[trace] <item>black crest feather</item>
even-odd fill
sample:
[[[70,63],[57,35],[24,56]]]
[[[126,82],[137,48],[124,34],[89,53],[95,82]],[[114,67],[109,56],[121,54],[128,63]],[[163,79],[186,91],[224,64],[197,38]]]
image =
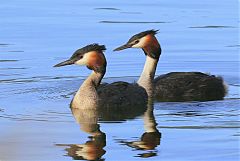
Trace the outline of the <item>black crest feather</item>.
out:
[[[97,51],[101,52],[105,50],[106,50],[106,49],[105,45],[100,45],[96,43],[92,44],[91,44],[79,49],[75,51],[73,55],[72,55],[70,59],[75,59],[79,57],[80,56],[81,56],[86,53],[92,51]]]
[[[141,38],[149,34],[153,34],[153,35],[157,34],[159,30],[155,30],[151,29],[153,30],[148,30],[141,32],[137,34],[136,34],[129,39],[128,43]]]

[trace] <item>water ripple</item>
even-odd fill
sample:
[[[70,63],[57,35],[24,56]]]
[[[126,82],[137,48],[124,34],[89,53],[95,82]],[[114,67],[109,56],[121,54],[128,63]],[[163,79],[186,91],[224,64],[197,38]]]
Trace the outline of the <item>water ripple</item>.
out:
[[[0,43],[0,46],[8,46],[12,44],[3,43]]]
[[[55,77],[49,76],[33,76],[35,77],[20,78],[10,79],[6,79],[0,80],[0,83],[22,83],[33,82],[46,81],[50,80],[65,79],[80,78],[79,76],[54,76]],[[27,69],[25,68],[9,68],[12,69]],[[2,69],[1,67],[0,70]],[[8,67],[7,69],[9,69]]]
[[[229,45],[225,47],[235,47],[239,48],[240,46],[240,44],[236,44],[238,45]]]
[[[10,52],[25,52],[21,50],[9,50],[11,51],[7,51]]]
[[[20,60],[10,60],[6,59],[4,60],[0,60],[0,62],[15,62]]]
[[[117,8],[112,8],[108,7],[110,8],[106,7],[102,7],[104,8],[93,8],[96,10],[121,10]]]
[[[0,118],[8,119],[14,121],[29,121],[46,122],[73,122],[72,117],[72,115],[69,111],[68,113],[66,112],[48,111],[43,111],[43,112],[35,114],[10,114],[4,113],[0,115]],[[0,112],[4,112],[2,111],[0,111]]]
[[[167,23],[171,23],[171,22],[157,21],[99,21],[99,23],[117,23],[132,24],[154,24]]]
[[[21,67],[9,67],[7,68],[0,68],[0,70],[24,70],[29,68]],[[13,73],[13,75],[14,75],[14,74]],[[1,81],[1,80],[0,79],[0,81]]]
[[[207,26],[193,26],[188,28],[234,28],[236,27],[230,26],[222,26],[214,25],[211,25]]]

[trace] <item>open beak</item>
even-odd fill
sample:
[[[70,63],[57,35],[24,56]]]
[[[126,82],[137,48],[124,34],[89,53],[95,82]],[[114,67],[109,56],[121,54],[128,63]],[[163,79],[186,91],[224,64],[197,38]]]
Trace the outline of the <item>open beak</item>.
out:
[[[127,44],[123,45],[113,50],[114,51],[118,51],[123,50],[129,48],[131,48],[131,45]]]
[[[54,67],[59,67],[63,66],[70,65],[74,64],[74,61],[70,59],[65,61],[64,61],[53,66]]]

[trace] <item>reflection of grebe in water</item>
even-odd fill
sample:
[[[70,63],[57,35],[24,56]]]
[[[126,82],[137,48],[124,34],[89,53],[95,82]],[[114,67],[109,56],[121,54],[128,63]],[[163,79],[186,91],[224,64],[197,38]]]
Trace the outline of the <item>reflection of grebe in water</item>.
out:
[[[99,136],[97,137],[91,137],[89,141],[88,141],[84,144],[59,144],[56,146],[67,146],[69,147],[65,149],[67,152],[67,156],[73,157],[71,158],[74,160],[92,160],[97,161],[101,161],[105,160],[101,158],[105,153],[106,152],[103,148],[105,147],[106,143],[106,138],[103,138]]]
[[[122,50],[128,48],[141,48],[144,52],[146,56],[146,62],[142,73],[138,81],[139,85],[145,88],[148,93],[151,97],[153,95],[152,91],[154,91],[155,98],[160,101],[199,101],[222,100],[226,93],[226,88],[223,82],[222,78],[211,75],[206,74],[199,72],[172,72],[158,77],[154,79],[157,64],[161,54],[161,48],[159,43],[155,35],[158,32],[155,30],[149,30],[137,34],[131,37],[128,42],[124,45],[115,49],[115,51]]]
[[[90,140],[89,140],[83,144],[55,144],[58,146],[67,146],[68,148],[64,149],[67,151],[67,155],[71,157],[75,160],[98,160],[100,161],[102,156],[107,152],[103,149],[106,145],[106,135],[100,130],[100,126],[98,123],[98,114],[96,110],[92,109],[84,109],[84,110],[76,108],[71,108],[72,112],[73,115],[77,123],[80,124],[80,129],[85,132],[89,134],[90,136],[89,135]]]
[[[157,152],[155,151],[154,151],[157,146],[160,145],[161,135],[156,126],[157,126],[157,123],[156,123],[153,111],[153,105],[152,101],[149,101],[147,110],[145,111],[143,119],[144,119],[144,127],[145,131],[142,135],[140,140],[134,141],[127,141],[123,140],[119,142],[133,148],[134,148],[138,150],[142,150],[145,152],[140,154],[139,153],[139,157],[147,158],[148,157],[156,156]]]
[[[106,71],[106,67],[107,63],[103,52],[105,49],[105,45],[92,44],[84,47],[76,51],[71,57],[71,58],[54,66],[57,67],[74,64],[87,66],[89,69],[93,71],[85,81],[84,81],[72,100],[71,104],[73,108],[90,109],[96,109],[98,106],[103,107],[110,107],[114,106],[119,108],[129,106],[146,106],[147,102],[147,94],[145,90],[141,87],[136,84],[132,84],[125,82],[116,82],[109,84],[99,85]]]
[[[137,107],[139,108],[129,106],[129,107],[120,108],[112,107],[114,108],[108,107],[100,107],[100,106],[96,109],[87,109],[75,108],[74,106],[70,106],[71,110],[74,117],[76,121],[80,126],[81,131],[82,131],[89,134],[90,136],[90,140],[83,144],[56,144],[57,146],[61,146],[68,147],[64,149],[67,151],[67,155],[71,157],[75,160],[103,160],[102,157],[106,152],[104,148],[106,145],[106,137],[105,133],[100,130],[100,125],[98,124],[98,120],[105,121],[120,121],[132,119],[143,114],[146,110],[146,106],[144,107]]]

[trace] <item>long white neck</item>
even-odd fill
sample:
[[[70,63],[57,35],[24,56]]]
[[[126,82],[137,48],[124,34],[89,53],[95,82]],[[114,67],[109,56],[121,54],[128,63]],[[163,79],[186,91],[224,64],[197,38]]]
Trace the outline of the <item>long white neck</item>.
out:
[[[97,92],[97,88],[99,85],[104,75],[104,73],[100,73],[93,71],[83,83],[77,92],[72,101],[71,106],[72,108],[87,109],[96,109],[99,104],[99,97]]]
[[[144,67],[141,75],[137,83],[144,88],[147,92],[149,97],[152,97],[153,95],[153,81],[155,74],[158,61],[159,60],[149,57],[151,56],[146,56],[146,59]]]

